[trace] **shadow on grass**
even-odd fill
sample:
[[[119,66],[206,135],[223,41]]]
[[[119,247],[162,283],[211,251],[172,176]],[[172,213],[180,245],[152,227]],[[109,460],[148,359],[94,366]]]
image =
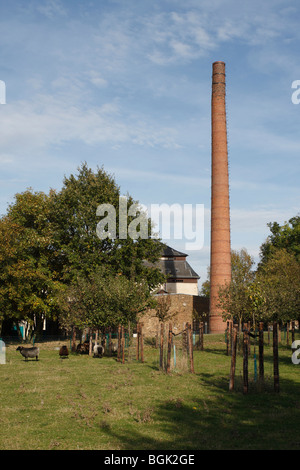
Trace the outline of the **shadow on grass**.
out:
[[[300,400],[298,392],[298,387],[294,382],[286,380],[281,381],[281,393],[277,394],[269,387],[260,390],[255,386],[250,386],[248,395],[243,395],[240,391],[228,392],[228,381],[224,378],[217,379],[213,374],[199,374],[193,384],[189,398],[184,400],[176,396],[157,403],[153,410],[141,414],[138,422],[128,422],[126,428],[110,427],[105,430],[108,435],[118,441],[121,449],[132,450],[206,450],[247,449],[251,450],[300,449],[300,438],[297,437],[300,417]],[[203,393],[203,386],[209,389],[209,393]],[[199,385],[199,393],[196,392]]]

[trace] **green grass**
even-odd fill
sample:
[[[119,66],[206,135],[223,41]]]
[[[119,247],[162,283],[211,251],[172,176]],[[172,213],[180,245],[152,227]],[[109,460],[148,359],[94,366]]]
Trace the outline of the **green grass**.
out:
[[[223,336],[205,336],[205,351],[194,351],[195,374],[172,372],[169,376],[158,370],[158,351],[149,346],[145,346],[145,364],[133,360],[123,365],[110,358],[95,359],[91,357],[72,355],[67,359],[58,359],[57,343],[41,344],[40,360],[26,363],[14,344],[7,347],[6,365],[0,365],[0,401],[0,449],[32,449],[141,450],[256,449],[300,449],[299,429],[300,425],[300,366],[291,363],[292,350],[283,344],[279,349],[280,363],[280,394],[273,393],[272,362],[272,349],[265,346],[265,385],[262,390],[253,380],[253,359],[249,360],[250,386],[248,395],[242,395],[242,358],[238,356],[236,374],[236,391],[228,392],[228,382],[230,367],[230,357],[226,356]]]

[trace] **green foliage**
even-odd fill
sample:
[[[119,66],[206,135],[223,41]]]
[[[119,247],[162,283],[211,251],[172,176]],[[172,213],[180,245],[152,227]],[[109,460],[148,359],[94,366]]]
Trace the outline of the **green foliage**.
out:
[[[265,300],[264,311],[265,309],[266,317],[269,321],[280,321],[283,323],[299,318],[300,314],[300,265],[296,260],[294,255],[285,249],[277,249],[268,259],[260,268],[257,274],[257,281],[259,284]]]
[[[231,254],[232,277],[230,284],[221,287],[219,291],[219,306],[222,310],[224,319],[233,319],[240,323],[252,319],[253,312],[252,303],[249,294],[249,289],[254,279],[254,271],[252,270],[254,263],[253,259],[244,248],[239,252],[233,250]]]
[[[200,291],[200,295],[201,295],[208,298],[210,297],[210,267],[208,267],[207,270],[207,280],[203,282]]]
[[[276,222],[268,224],[271,232],[264,244],[261,247],[261,260],[258,266],[256,278],[264,297],[265,301],[262,310],[264,310],[265,319],[269,321],[275,320],[282,322],[290,321],[300,317],[300,294],[299,290],[300,278],[300,215],[290,219],[289,222],[281,226]]]
[[[300,215],[292,218],[281,227],[277,222],[269,223],[268,226],[270,229],[271,233],[261,247],[261,261],[260,265],[264,264],[272,254],[274,254],[276,250],[280,249],[284,249],[295,256],[296,260],[300,263]]]
[[[221,288],[219,292],[219,305],[222,309],[224,319],[233,318],[240,323],[248,321],[255,323],[259,321],[263,321],[267,322],[276,321],[283,323],[299,318],[300,314],[300,265],[297,261],[293,253],[287,250],[278,248],[270,253],[267,260],[262,264],[256,272],[252,271],[253,262],[251,258],[243,249],[241,253],[234,253],[232,257],[232,280],[230,284]]]
[[[151,289],[163,281],[161,273],[156,269],[150,269],[145,267],[142,260],[157,261],[161,250],[161,245],[158,241],[151,239],[151,223],[149,219],[149,238],[134,240],[129,237],[123,239],[119,237],[119,204],[120,190],[112,176],[99,167],[95,173],[84,163],[78,170],[78,175],[65,178],[62,190],[53,196],[51,216],[54,229],[54,239],[55,249],[59,253],[57,266],[63,282],[69,283],[78,277],[85,277],[94,271],[95,267],[103,265],[109,267],[110,271],[116,274],[120,272],[128,278],[138,279],[146,279]],[[100,204],[110,204],[116,209],[116,238],[110,238],[100,239],[95,230],[100,220],[96,213]],[[131,197],[127,195],[128,207],[135,203]],[[132,221],[132,215],[128,220],[128,226]]]
[[[15,203],[9,207],[7,215],[0,220],[0,310],[4,316],[16,319],[24,319],[32,323],[43,316],[49,316],[55,308],[55,304],[52,293],[55,282],[51,273],[52,245],[52,235],[49,223],[49,202],[50,198],[41,192],[34,193],[31,189],[15,196]]]
[[[89,307],[93,305],[93,317],[98,324],[105,324],[104,316],[115,312],[114,320],[134,316],[137,310],[141,310],[145,297],[145,288],[149,291],[164,281],[163,276],[157,268],[148,268],[144,265],[143,260],[154,262],[158,259],[162,246],[160,242],[151,238],[151,221],[147,220],[149,237],[145,239],[136,239],[119,237],[100,239],[95,231],[100,218],[96,215],[98,205],[109,204],[116,208],[117,235],[119,231],[119,204],[120,190],[113,177],[100,168],[94,172],[84,163],[78,170],[78,174],[65,177],[62,189],[57,192],[52,189],[48,195],[30,190],[15,196],[15,202],[9,207],[7,215],[0,220],[0,322],[5,317],[17,320],[25,319],[32,323],[37,317],[58,315],[62,304],[61,298],[70,287],[69,297],[81,302],[79,294],[80,290],[89,287],[91,298],[82,297],[85,303],[76,306],[76,323],[92,324],[92,319],[87,317]],[[101,267],[107,286],[100,282],[97,271]],[[73,316],[65,305],[63,311],[66,316],[65,323],[69,324],[68,316]],[[135,202],[131,197],[127,196],[128,208]],[[127,223],[130,224],[136,217],[130,216]],[[96,287],[101,289],[101,294],[96,291]],[[126,288],[130,293],[125,296]],[[141,302],[138,306],[138,295]],[[71,293],[75,289],[76,295]],[[95,300],[102,295],[102,299]]]
[[[114,275],[110,272],[100,267],[87,277],[78,279],[68,287],[63,289],[60,294],[60,305],[63,311],[60,320],[62,327],[70,331],[74,326],[80,329],[89,327],[103,329],[108,326],[115,327],[120,324],[127,325],[128,321],[133,322],[137,322],[137,316],[146,309],[154,306],[154,301],[149,291],[148,284],[144,281],[137,282],[132,279],[128,279],[121,274]]]
[[[157,298],[156,308],[155,306],[156,316],[159,320],[159,321],[163,323],[171,319],[174,314],[170,313],[171,303],[171,299],[170,295],[162,295]]]

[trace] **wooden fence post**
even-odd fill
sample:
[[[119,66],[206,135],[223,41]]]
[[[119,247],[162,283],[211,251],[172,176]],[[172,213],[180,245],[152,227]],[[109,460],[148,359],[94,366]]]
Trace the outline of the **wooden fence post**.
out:
[[[250,337],[251,338],[249,334],[251,330],[251,323],[249,320],[247,324],[248,341],[248,359],[251,353],[251,341]]]
[[[111,358],[112,354],[112,340],[111,327],[109,327],[108,338],[108,347],[109,355]]]
[[[72,345],[71,349],[73,353],[74,352],[76,351],[76,329],[74,325],[72,328]]]
[[[143,334],[143,328],[144,324],[142,323],[140,323],[140,341],[141,357],[141,362],[144,363],[144,351]]]
[[[229,389],[230,391],[234,390],[235,366],[236,368],[236,359],[237,339],[237,331],[238,327],[236,324],[233,328],[233,338],[232,343],[231,360],[230,379],[229,385]]]
[[[226,355],[229,355],[229,320],[227,320],[226,325]]]
[[[186,349],[187,355],[189,358],[190,350],[190,339],[189,328],[189,324],[187,321],[186,326]]]
[[[246,394],[248,393],[248,357],[249,347],[248,340],[249,342],[248,330],[246,329],[244,330],[243,339],[243,393]]]
[[[200,322],[200,350],[203,351],[204,349],[204,323],[202,322]]]
[[[121,325],[118,325],[118,344],[117,357],[117,361],[120,362],[121,354]]]
[[[292,344],[295,340],[295,321],[292,321]]]
[[[279,371],[278,350],[278,333],[277,322],[273,322],[273,356],[274,376],[274,390],[275,392],[279,392]]]
[[[259,324],[259,379],[262,383],[264,380],[264,332],[263,330],[264,324],[265,323],[261,322]]]
[[[163,358],[164,340],[164,323],[161,323],[160,334],[160,369],[163,369]]]
[[[167,373],[171,372],[170,371],[171,352],[172,336],[172,323],[169,323],[168,343],[167,356]]]
[[[89,356],[92,356],[93,350],[92,352],[93,348],[92,346],[93,334],[93,330],[91,329],[89,329]]]
[[[123,325],[122,328],[122,333],[121,331],[122,337],[121,343],[122,355],[122,362],[124,365],[125,361],[125,330]]]
[[[127,361],[130,362],[131,356],[131,344],[132,346],[131,337],[131,323],[132,322],[128,321],[128,328],[127,333],[128,337],[127,348]],[[126,331],[125,333],[125,347],[126,345]]]
[[[182,350],[185,357],[188,352],[187,343],[188,345],[187,334],[187,324],[185,323],[183,323],[182,344]]]
[[[194,373],[194,369],[193,352],[193,348],[192,331],[191,325],[192,324],[188,323],[188,336],[189,350],[190,368],[190,372],[193,373]]]
[[[137,327],[137,336],[136,353],[136,360],[139,361],[139,357],[140,341],[140,325],[138,322]]]

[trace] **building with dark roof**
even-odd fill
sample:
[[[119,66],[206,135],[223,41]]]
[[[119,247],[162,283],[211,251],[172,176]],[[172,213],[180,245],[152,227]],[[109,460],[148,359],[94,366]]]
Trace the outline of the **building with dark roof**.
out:
[[[193,295],[198,295],[198,283],[199,275],[195,272],[186,259],[188,255],[178,251],[166,245],[162,252],[161,258],[155,263],[155,267],[158,267],[168,280],[159,288],[158,293],[184,294]],[[150,263],[145,263],[150,266]]]

